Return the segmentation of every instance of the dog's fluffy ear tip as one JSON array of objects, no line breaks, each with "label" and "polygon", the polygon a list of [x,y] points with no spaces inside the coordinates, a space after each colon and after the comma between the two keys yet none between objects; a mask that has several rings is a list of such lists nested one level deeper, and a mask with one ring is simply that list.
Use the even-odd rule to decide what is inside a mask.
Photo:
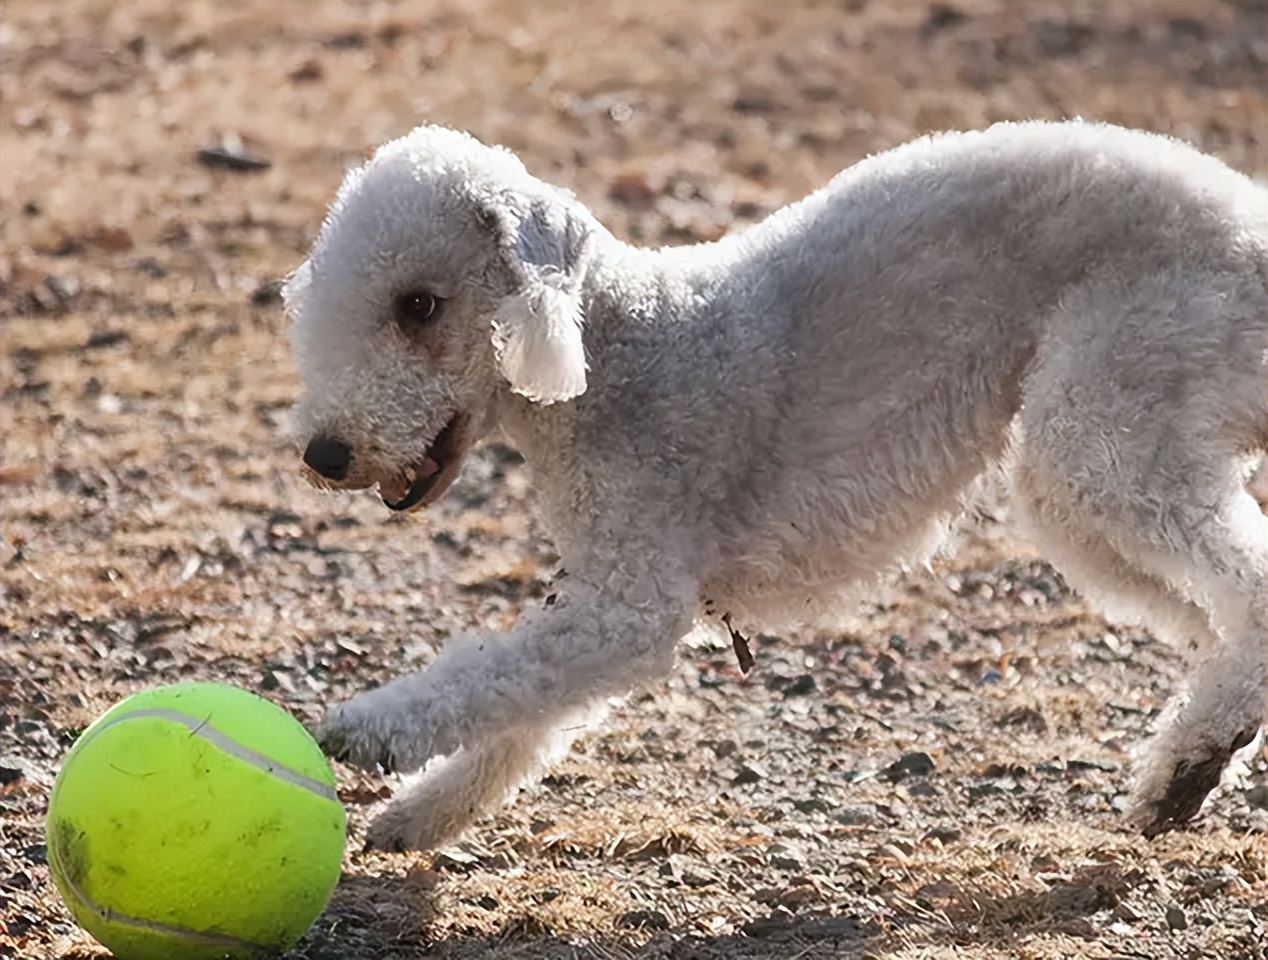
[{"label": "dog's fluffy ear tip", "polygon": [[535,283],[529,291],[507,298],[495,317],[493,339],[498,366],[513,392],[543,405],[569,400],[581,395],[587,389],[586,364],[581,328],[580,306],[573,294],[545,283]]},{"label": "dog's fluffy ear tip", "polygon": [[513,393],[539,404],[548,405],[573,399],[583,394],[587,388],[586,369],[583,356],[579,360],[569,355],[574,351],[567,345],[541,343],[531,350],[517,350],[504,352],[500,365]]},{"label": "dog's fluffy ear tip", "polygon": [[520,386],[512,385],[512,392],[524,397],[532,402],[545,406],[574,399],[585,393],[586,385],[584,378],[580,384],[563,384],[550,388],[543,388],[539,385],[531,384],[525,384]]}]

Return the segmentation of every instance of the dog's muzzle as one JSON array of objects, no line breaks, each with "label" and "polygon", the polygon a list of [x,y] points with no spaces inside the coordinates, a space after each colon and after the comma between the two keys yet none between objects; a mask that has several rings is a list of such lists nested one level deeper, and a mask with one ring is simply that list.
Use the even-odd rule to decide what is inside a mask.
[{"label": "dog's muzzle", "polygon": [[422,458],[405,472],[389,479],[379,481],[379,494],[386,506],[395,511],[403,511],[430,504],[441,497],[456,478],[469,445],[468,426],[470,420],[466,415],[456,414],[437,435]]}]

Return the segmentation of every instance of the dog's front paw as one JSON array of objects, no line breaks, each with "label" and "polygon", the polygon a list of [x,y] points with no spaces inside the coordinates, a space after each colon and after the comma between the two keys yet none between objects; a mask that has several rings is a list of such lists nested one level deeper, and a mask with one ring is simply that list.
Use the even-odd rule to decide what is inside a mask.
[{"label": "dog's front paw", "polygon": [[403,808],[401,800],[394,800],[387,809],[372,821],[367,831],[362,851],[379,851],[395,853],[410,851],[434,851],[457,839],[461,832],[433,822],[424,814],[420,815],[417,810]]},{"label": "dog's front paw", "polygon": [[457,840],[475,818],[506,798],[505,782],[483,790],[478,781],[496,765],[496,759],[488,754],[463,753],[432,762],[421,776],[408,782],[369,827],[365,848],[396,852],[409,849],[432,850]]},{"label": "dog's front paw", "polygon": [[362,851],[380,851],[394,853],[401,853],[410,850],[422,850],[426,848],[408,838],[402,829],[402,824],[386,814],[381,814],[370,823]]},{"label": "dog's front paw", "polygon": [[395,747],[401,736],[372,706],[359,702],[362,698],[355,698],[347,702],[330,708],[312,733],[325,754],[334,759],[363,769],[396,772],[402,768],[400,752]]}]

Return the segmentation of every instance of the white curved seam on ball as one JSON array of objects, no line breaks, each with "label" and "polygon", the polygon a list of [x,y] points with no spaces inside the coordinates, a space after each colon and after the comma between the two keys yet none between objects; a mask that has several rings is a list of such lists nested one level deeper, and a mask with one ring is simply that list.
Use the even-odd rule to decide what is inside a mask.
[{"label": "white curved seam on ball", "polygon": [[63,881],[79,904],[107,923],[116,924],[148,932],[166,935],[208,945],[259,950],[267,945],[221,933],[191,929],[137,917],[99,906],[85,894],[73,880],[62,858],[60,848],[53,845],[53,853]]},{"label": "white curved seam on ball", "polygon": [[338,803],[337,793],[334,787],[301,773],[241,744],[210,725],[208,717],[201,719],[174,709],[157,707],[141,709],[105,719],[92,734],[94,738],[107,729],[132,719],[152,718],[163,719],[182,725],[193,735],[205,740],[223,752],[279,779],[328,800]]}]

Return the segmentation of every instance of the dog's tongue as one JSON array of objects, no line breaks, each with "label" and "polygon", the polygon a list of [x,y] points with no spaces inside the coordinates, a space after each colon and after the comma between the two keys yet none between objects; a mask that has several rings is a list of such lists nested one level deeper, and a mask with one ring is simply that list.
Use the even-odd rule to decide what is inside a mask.
[{"label": "dog's tongue", "polygon": [[384,501],[390,503],[397,503],[404,499],[408,494],[413,483],[419,480],[425,479],[439,472],[440,468],[439,464],[430,457],[424,457],[415,467],[413,476],[400,475],[387,480],[380,480],[379,485],[379,494]]}]

